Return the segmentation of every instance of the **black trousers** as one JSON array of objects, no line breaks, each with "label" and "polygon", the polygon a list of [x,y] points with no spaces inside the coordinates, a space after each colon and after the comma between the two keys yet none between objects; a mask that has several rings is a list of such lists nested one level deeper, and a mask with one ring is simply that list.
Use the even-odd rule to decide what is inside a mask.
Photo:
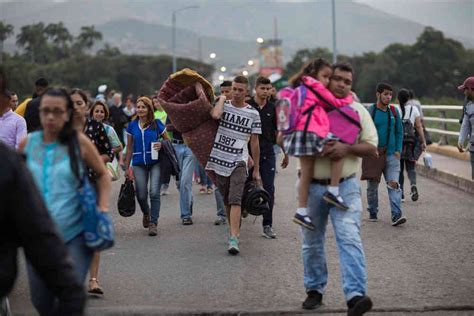
[{"label": "black trousers", "polygon": [[269,193],[270,197],[269,205],[270,207],[270,211],[263,214],[263,219],[262,226],[272,226],[273,218],[273,210],[274,202],[275,186],[274,186],[276,170],[276,157],[274,153],[265,154],[267,153],[261,153],[260,160],[260,172],[264,189]]}]

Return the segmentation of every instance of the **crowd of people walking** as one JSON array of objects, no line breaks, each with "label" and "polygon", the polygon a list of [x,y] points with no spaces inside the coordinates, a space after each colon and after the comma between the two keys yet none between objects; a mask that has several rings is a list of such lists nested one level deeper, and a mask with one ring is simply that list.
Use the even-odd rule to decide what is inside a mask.
[{"label": "crowd of people walking", "polygon": [[[305,310],[321,306],[328,279],[325,249],[326,228],[330,217],[335,232],[342,277],[342,286],[349,315],[361,315],[370,310],[373,304],[367,293],[367,271],[360,230],[363,209],[360,182],[356,175],[362,166],[361,180],[367,180],[367,215],[372,222],[378,221],[378,190],[382,175],[389,195],[392,227],[407,223],[402,204],[408,194],[413,202],[421,196],[417,186],[415,164],[427,146],[422,110],[409,89],[400,89],[397,94],[398,106],[392,105],[394,89],[388,82],[380,82],[375,88],[376,102],[367,108],[358,102],[352,90],[354,68],[345,63],[331,64],[321,58],[307,63],[290,81],[290,87],[281,90],[276,100],[271,80],[264,77],[257,77],[252,98],[249,81],[246,76],[237,76],[231,81],[222,82],[218,96],[208,115],[219,124],[209,158],[205,165],[200,164],[183,135],[173,124],[173,119],[162,107],[157,94],[137,97],[127,96],[124,104],[122,95],[101,85],[95,97],[80,89],[67,90],[51,87],[45,78],[36,80],[34,95],[18,105],[18,95],[6,89],[6,75],[1,73],[0,132],[0,153],[7,161],[0,166],[0,188],[4,193],[0,199],[0,227],[12,233],[1,235],[0,246],[10,259],[1,263],[0,297],[5,297],[11,288],[16,268],[16,247],[25,248],[29,286],[33,305],[41,315],[82,315],[86,296],[81,290],[89,272],[88,293],[102,295],[106,291],[99,283],[100,252],[87,243],[84,234],[84,221],[77,192],[87,180],[97,194],[97,210],[108,215],[112,182],[120,173],[133,182],[142,216],[142,226],[152,238],[158,234],[162,197],[169,194],[171,180],[174,176],[179,195],[180,219],[183,226],[193,225],[193,181],[199,182],[201,194],[214,194],[216,202],[216,225],[229,224],[227,250],[232,256],[241,253],[240,236],[241,218],[249,215],[242,202],[246,183],[251,182],[264,189],[268,197],[268,206],[262,217],[262,236],[276,240],[277,232],[273,226],[273,213],[277,164],[276,145],[283,153],[281,168],[287,168],[290,155],[298,158],[299,181],[293,221],[301,226],[302,236],[303,279],[307,296],[302,305]],[[474,154],[472,138],[474,80],[471,76],[459,87],[468,98],[458,148],[463,152],[466,139],[471,135],[471,158]],[[409,180],[409,191],[404,188],[405,170]],[[207,172],[215,174],[214,183]]]}]

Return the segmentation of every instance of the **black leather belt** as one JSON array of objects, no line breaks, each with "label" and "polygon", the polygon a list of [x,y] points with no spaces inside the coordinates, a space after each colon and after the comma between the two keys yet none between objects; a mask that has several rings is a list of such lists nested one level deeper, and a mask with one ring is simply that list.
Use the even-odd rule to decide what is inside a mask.
[{"label": "black leather belt", "polygon": [[[330,185],[331,180],[329,179],[317,179],[313,178],[311,181],[312,184],[324,185],[326,186]],[[355,174],[353,174],[347,177],[343,178],[340,179],[339,183],[341,183],[345,181],[355,177]]]},{"label": "black leather belt", "polygon": [[184,141],[182,140],[173,139],[171,142],[174,144],[184,144]]}]

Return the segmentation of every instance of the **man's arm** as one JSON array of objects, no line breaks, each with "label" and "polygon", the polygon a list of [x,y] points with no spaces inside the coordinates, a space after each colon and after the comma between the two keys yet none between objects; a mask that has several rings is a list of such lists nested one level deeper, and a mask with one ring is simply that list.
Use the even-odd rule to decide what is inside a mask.
[{"label": "man's arm", "polygon": [[396,146],[395,153],[401,154],[403,145],[403,127],[401,113],[397,110],[399,109],[395,109],[397,114],[395,121],[396,128],[395,129],[395,144]]},{"label": "man's arm", "polygon": [[33,266],[48,287],[59,299],[58,314],[63,315],[82,315],[86,298],[82,285],[76,278],[76,273],[66,247],[57,232],[44,203],[22,159],[16,154],[5,154],[5,150],[1,149],[3,160],[11,169],[12,178],[7,187],[1,189],[6,199],[6,204],[11,206],[6,208],[10,222],[19,237],[27,259]]},{"label": "man's arm", "polygon": [[460,132],[458,140],[458,146],[457,144],[458,149],[460,152],[464,152],[464,145],[468,136],[470,133],[471,128],[470,127],[470,121],[468,116],[466,112],[464,110],[464,115],[462,120],[462,124],[460,130]]},{"label": "man's arm", "polygon": [[254,162],[253,171],[253,175],[252,175],[254,180],[261,184],[261,179],[259,166],[260,158],[260,154],[259,135],[257,134],[251,134],[250,142],[251,148],[252,158]]},{"label": "man's arm", "polygon": [[327,156],[331,159],[342,159],[348,155],[352,155],[360,157],[377,157],[377,147],[369,143],[363,142],[357,144],[351,145],[346,144],[341,142],[337,142],[333,141],[328,143],[324,151],[323,156]]},{"label": "man's arm", "polygon": [[223,95],[221,95],[215,105],[210,112],[211,115],[214,120],[218,120],[221,118],[224,111],[224,104],[226,100],[226,97]]}]

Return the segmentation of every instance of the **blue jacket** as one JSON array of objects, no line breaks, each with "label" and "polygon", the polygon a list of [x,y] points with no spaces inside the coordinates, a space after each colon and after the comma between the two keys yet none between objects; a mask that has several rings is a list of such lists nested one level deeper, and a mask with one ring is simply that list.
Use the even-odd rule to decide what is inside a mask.
[{"label": "blue jacket", "polygon": [[159,120],[155,120],[156,128],[153,129],[151,125],[143,129],[140,127],[138,118],[131,122],[130,122],[126,130],[126,134],[133,136],[133,147],[132,164],[133,166],[148,165],[152,165],[158,163],[158,160],[151,160],[151,143],[156,142],[160,140],[163,133],[167,131],[163,123]]}]

